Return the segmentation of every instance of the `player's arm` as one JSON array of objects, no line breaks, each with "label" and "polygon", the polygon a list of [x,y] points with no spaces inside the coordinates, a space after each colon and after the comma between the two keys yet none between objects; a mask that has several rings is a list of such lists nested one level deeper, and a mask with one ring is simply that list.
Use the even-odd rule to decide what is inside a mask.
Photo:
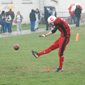
[{"label": "player's arm", "polygon": [[52,34],[51,30],[49,33],[48,33],[44,35],[48,36]]},{"label": "player's arm", "polygon": [[59,25],[56,25],[54,29],[48,33],[44,35],[48,36],[56,32],[59,27]]},{"label": "player's arm", "polygon": [[38,36],[40,37],[46,37],[52,34],[51,30],[49,33]]},{"label": "player's arm", "polygon": [[52,34],[56,32],[59,27],[59,25],[56,25],[54,29],[50,32],[52,32]]},{"label": "player's arm", "polygon": [[40,35],[40,37],[46,37],[56,32],[59,27],[59,25],[56,25],[54,29],[53,30],[46,34]]}]

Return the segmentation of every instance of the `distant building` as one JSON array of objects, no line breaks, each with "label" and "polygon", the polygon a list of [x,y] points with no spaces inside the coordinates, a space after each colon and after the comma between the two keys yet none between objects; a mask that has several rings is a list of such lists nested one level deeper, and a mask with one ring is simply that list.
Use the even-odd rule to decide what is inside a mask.
[{"label": "distant building", "polygon": [[[29,14],[32,8],[33,9],[35,10],[37,8],[40,10],[41,14],[44,13],[44,6],[54,6],[55,7],[57,12],[57,16],[61,17],[68,16],[69,16],[68,9],[68,8],[70,5],[71,4],[78,2],[82,4],[83,6],[83,13],[85,9],[85,0],[0,0],[0,8],[2,5],[13,4],[16,8],[13,9],[13,10],[15,13],[15,15],[17,11],[20,11],[23,16],[24,20],[23,18],[23,23],[29,23]],[[7,12],[7,9],[6,10]]]}]

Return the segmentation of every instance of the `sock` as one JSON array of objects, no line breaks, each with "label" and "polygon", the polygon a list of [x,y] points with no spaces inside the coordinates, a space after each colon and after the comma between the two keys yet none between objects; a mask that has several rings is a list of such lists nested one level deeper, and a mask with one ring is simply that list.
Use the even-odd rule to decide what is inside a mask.
[{"label": "sock", "polygon": [[46,54],[52,51],[48,48],[49,49],[45,49],[44,51],[38,53],[38,56],[42,56],[40,55]]},{"label": "sock", "polygon": [[64,57],[65,56],[59,58],[59,68],[62,69],[63,61],[64,61]]}]

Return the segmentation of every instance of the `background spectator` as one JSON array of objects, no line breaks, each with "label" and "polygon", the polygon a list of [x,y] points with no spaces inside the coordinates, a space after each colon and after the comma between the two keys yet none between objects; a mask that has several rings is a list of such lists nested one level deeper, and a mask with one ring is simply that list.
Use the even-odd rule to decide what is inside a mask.
[{"label": "background spectator", "polygon": [[21,25],[23,17],[22,16],[20,13],[20,11],[18,11],[16,15],[17,27],[17,33],[20,34],[22,30],[22,23]]},{"label": "background spectator", "polygon": [[45,24],[45,20],[44,15],[43,13],[41,16],[41,22],[39,23],[44,24]]},{"label": "background spectator", "polygon": [[9,34],[11,31],[10,32],[11,20],[12,20],[10,15],[7,11],[6,13],[5,20],[5,32],[7,32],[7,27],[8,29]]},{"label": "background spectator", "polygon": [[76,27],[79,27],[80,20],[81,14],[82,8],[81,10],[79,5],[76,5],[75,14]]},{"label": "background spectator", "polygon": [[52,15],[56,17],[57,17],[56,9],[54,7],[52,10]]},{"label": "background spectator", "polygon": [[0,32],[4,32],[4,28],[5,16],[5,11],[1,11],[3,12],[0,14],[0,22],[1,28]]},{"label": "background spectator", "polygon": [[52,8],[48,8],[49,14],[49,16],[52,16],[53,13]]},{"label": "background spectator", "polygon": [[14,12],[13,12],[11,8],[8,12],[11,16],[12,19],[11,20],[10,31],[11,33],[12,31],[12,26],[13,20],[15,16]]},{"label": "background spectator", "polygon": [[35,14],[36,18],[35,27],[36,31],[39,27],[40,15],[40,13],[38,9],[37,8]]},{"label": "background spectator", "polygon": [[44,13],[45,20],[46,26],[46,30],[48,30],[49,25],[47,20],[49,16],[49,13],[46,7],[44,7],[45,12]]},{"label": "background spectator", "polygon": [[31,26],[31,30],[32,32],[36,30],[34,30],[36,18],[35,16],[35,12],[32,8],[30,15],[29,16],[31,24],[30,28]]},{"label": "background spectator", "polygon": [[70,24],[72,24],[72,19],[74,22],[75,24],[75,14],[73,10],[72,13],[70,9],[69,11],[70,17]]}]

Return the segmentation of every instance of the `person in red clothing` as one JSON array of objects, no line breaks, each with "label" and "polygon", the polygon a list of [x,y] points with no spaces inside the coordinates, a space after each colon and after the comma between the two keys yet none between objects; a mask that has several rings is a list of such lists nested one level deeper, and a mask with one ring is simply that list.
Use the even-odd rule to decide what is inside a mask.
[{"label": "person in red clothing", "polygon": [[53,26],[55,26],[55,28],[53,30],[46,34],[40,35],[40,37],[46,37],[54,33],[58,30],[62,33],[61,34],[59,38],[51,45],[46,49],[45,50],[41,52],[37,52],[32,50],[32,54],[37,58],[44,54],[46,54],[58,48],[59,48],[59,53],[58,51],[59,59],[59,68],[57,68],[56,72],[58,72],[63,71],[62,64],[63,66],[64,56],[64,52],[68,43],[69,43],[70,37],[70,28],[66,21],[61,18],[57,18],[53,16],[50,16],[48,19],[48,23]]}]

